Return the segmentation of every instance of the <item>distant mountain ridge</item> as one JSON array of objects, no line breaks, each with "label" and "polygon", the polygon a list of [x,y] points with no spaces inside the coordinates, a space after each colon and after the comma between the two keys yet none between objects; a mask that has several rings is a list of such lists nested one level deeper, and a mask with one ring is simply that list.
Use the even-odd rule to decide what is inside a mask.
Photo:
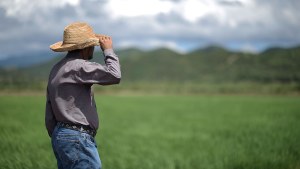
[{"label": "distant mountain ridge", "polygon": [[[299,84],[300,90],[300,47],[286,48],[270,48],[258,54],[230,51],[218,46],[212,46],[204,48],[198,49],[186,54],[182,54],[166,48],[162,48],[146,51],[134,48],[123,49],[114,51],[119,55],[122,72],[122,82],[130,83],[141,82],[148,84],[162,83],[192,83],[196,84],[203,83],[211,83],[215,84],[226,83],[251,82],[260,83],[280,83],[284,84],[291,83]],[[0,70],[0,81],[3,85],[6,83],[12,84],[18,79],[24,79],[17,82],[21,84],[28,79],[28,83],[34,81],[41,82],[45,82],[53,65],[64,56],[60,55],[48,61],[25,67],[14,70]],[[104,64],[102,53],[95,52],[93,61]]]},{"label": "distant mountain ridge", "polygon": [[[51,51],[43,51],[41,52],[25,53],[21,55],[15,55],[4,59],[0,59],[0,69],[3,68],[22,68],[36,65],[41,64],[57,57],[61,57],[61,55],[65,55],[65,53],[59,54],[61,53],[55,53]],[[174,53],[179,54],[179,53],[170,49],[166,48],[158,48],[150,50],[142,50],[138,48],[130,47],[131,48],[120,49],[115,51],[122,53],[122,56],[133,55],[144,53],[153,52],[159,53],[163,51],[171,53]],[[213,52],[217,52],[217,51],[226,53],[231,52],[231,51],[224,48],[220,46],[214,45],[196,49],[191,51],[187,53],[187,55],[191,55],[194,53],[204,53],[202,54]],[[265,50],[260,53],[260,54],[281,51],[293,49],[293,48],[272,47]],[[246,53],[244,52],[232,52],[235,53]],[[298,47],[293,47],[296,48],[300,48],[300,46]]]},{"label": "distant mountain ridge", "polygon": [[43,51],[43,52],[24,53],[24,54],[21,55],[11,56],[7,58],[3,59],[0,60],[0,68],[20,68],[30,66],[44,62],[48,61],[52,59],[58,55],[52,52]]}]

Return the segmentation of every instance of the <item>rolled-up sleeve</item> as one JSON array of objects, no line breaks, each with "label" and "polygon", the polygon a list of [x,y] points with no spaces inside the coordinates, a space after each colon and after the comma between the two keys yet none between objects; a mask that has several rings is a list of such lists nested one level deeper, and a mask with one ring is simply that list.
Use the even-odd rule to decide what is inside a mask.
[{"label": "rolled-up sleeve", "polygon": [[45,122],[46,128],[48,132],[48,135],[51,137],[53,131],[57,122],[54,116],[49,95],[48,87],[47,86],[46,102],[45,118]]},{"label": "rolled-up sleeve", "polygon": [[119,59],[112,49],[105,49],[104,52],[105,65],[102,65],[98,63],[94,62],[85,61],[80,65],[79,66],[76,72],[75,79],[76,81],[80,83],[95,84],[106,85],[117,84],[120,82],[121,78],[121,71],[120,66]]}]

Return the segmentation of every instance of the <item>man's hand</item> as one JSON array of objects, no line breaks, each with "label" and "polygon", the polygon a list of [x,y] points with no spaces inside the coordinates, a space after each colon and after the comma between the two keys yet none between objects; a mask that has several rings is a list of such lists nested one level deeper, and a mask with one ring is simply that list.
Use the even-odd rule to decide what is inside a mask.
[{"label": "man's hand", "polygon": [[105,49],[110,49],[114,48],[112,46],[112,38],[110,36],[102,35],[96,35],[97,39],[98,37],[99,39],[100,46],[103,52]]}]

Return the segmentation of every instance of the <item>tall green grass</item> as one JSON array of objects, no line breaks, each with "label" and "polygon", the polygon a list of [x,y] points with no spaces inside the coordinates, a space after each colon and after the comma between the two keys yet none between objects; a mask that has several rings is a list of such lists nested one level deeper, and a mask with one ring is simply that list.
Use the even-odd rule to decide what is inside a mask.
[{"label": "tall green grass", "polygon": [[[96,138],[97,143],[104,169],[242,169],[300,169],[300,98],[289,96],[181,96],[118,96],[96,95],[97,106],[100,113],[100,129]],[[44,126],[44,118],[45,96],[5,96],[1,95],[0,100],[0,169],[56,168],[56,162],[51,147],[50,140]]]}]

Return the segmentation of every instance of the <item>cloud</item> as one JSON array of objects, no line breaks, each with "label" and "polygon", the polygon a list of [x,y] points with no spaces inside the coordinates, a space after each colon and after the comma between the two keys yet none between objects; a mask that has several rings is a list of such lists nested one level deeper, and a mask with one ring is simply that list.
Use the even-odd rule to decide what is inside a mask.
[{"label": "cloud", "polygon": [[295,45],[300,43],[300,11],[298,10],[300,6],[300,1],[294,0],[288,0],[284,1],[276,0],[271,1],[269,0],[153,0],[151,1],[141,0],[31,0],[2,0],[0,3],[0,49],[1,51],[0,58],[11,55],[21,53],[42,50],[48,50],[49,45],[61,40],[64,27],[68,24],[75,21],[84,21],[90,23],[96,32],[112,35],[115,47],[136,46],[147,48],[163,46],[184,51],[199,46],[206,46],[210,44],[219,44],[230,48],[256,51],[272,45],[287,46]]},{"label": "cloud", "polygon": [[241,6],[244,4],[240,1],[237,1],[233,0],[235,1],[222,0],[218,2],[220,3],[219,4],[227,6]]},{"label": "cloud", "polygon": [[79,0],[49,0],[51,1],[45,0],[21,0],[23,1],[17,0],[5,0],[0,2],[0,6],[4,8],[6,11],[6,16],[11,17],[17,18],[21,21],[23,21],[27,22],[32,16],[36,16],[40,14],[44,15],[50,13],[52,9],[61,8],[62,8],[67,5],[76,6],[79,4]]},{"label": "cloud", "polygon": [[133,0],[111,0],[107,2],[105,6],[110,12],[112,18],[125,17],[130,17],[145,16],[154,15],[162,13],[169,13],[172,7],[173,3],[168,1],[154,0],[149,1]]}]

